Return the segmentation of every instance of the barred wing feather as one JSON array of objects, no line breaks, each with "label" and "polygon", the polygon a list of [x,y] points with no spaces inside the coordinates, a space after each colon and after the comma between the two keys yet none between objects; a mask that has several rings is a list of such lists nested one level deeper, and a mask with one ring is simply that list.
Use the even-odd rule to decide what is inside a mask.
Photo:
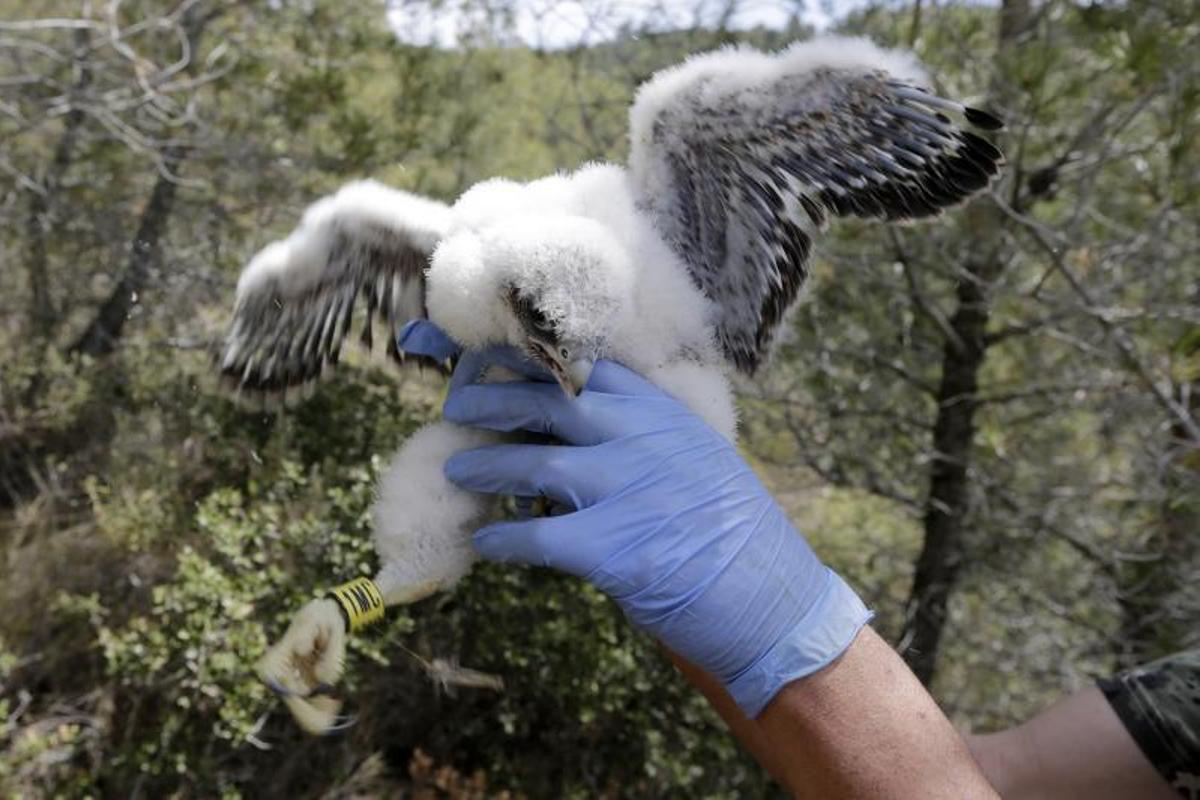
[{"label": "barred wing feather", "polygon": [[[395,335],[408,320],[425,316],[425,272],[429,256],[448,225],[449,211],[445,205],[367,181],[350,185],[309,208],[300,226],[286,239],[267,246],[248,264],[239,281],[234,315],[220,359],[223,378],[245,396],[284,399],[313,383],[327,367],[338,364],[343,343],[353,327],[360,328],[359,341],[370,350],[375,320],[382,322],[388,333],[386,351],[391,360],[402,364],[407,358],[396,346]],[[359,325],[355,324],[356,309],[363,312]]]},{"label": "barred wing feather", "polygon": [[685,261],[694,279],[717,306],[717,337],[728,359],[743,372],[752,373],[768,353],[774,333],[805,282],[812,242],[831,216],[853,216],[895,221],[933,216],[988,186],[1003,159],[998,148],[966,128],[1000,129],[999,119],[922,89],[923,78],[913,62],[862,40],[827,39],[812,47],[801,43],[775,56],[735,50],[698,58],[658,77],[643,89],[631,114],[632,130],[631,172],[640,205],[650,212],[660,233]]}]

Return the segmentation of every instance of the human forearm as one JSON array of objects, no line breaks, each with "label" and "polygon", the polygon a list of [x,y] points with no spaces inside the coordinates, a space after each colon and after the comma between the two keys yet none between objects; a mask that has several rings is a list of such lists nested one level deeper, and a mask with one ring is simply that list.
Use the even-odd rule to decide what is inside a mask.
[{"label": "human forearm", "polygon": [[706,696],[749,752],[797,798],[997,798],[980,772],[961,737],[894,651],[871,628],[864,628],[841,657],[821,671],[787,685],[755,720],[746,718],[719,683],[705,673],[672,654],[684,676]]},{"label": "human forearm", "polygon": [[1117,800],[1131,797],[1167,800],[1177,796],[1149,762],[1098,689],[1090,687],[1060,701],[1022,725],[1005,731],[967,737],[972,752],[987,776],[1008,800],[1045,800],[1062,797],[1086,797],[1098,800]]}]

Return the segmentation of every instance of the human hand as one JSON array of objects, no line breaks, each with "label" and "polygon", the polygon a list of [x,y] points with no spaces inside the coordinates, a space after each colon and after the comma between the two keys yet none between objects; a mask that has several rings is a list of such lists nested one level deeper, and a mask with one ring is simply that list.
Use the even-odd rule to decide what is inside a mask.
[{"label": "human hand", "polygon": [[819,560],[732,445],[685,407],[643,378],[614,362],[598,361],[586,390],[577,398],[567,398],[555,384],[523,382],[481,384],[473,382],[493,363],[521,372],[530,367],[514,350],[467,353],[457,369],[444,411],[447,421],[501,431],[528,431],[555,436],[563,445],[506,444],[459,453],[446,462],[446,476],[467,490],[529,498],[543,496],[574,511],[567,514],[489,525],[475,535],[476,550],[491,560],[550,566],[584,577],[617,601],[629,618],[668,646],[721,681],[747,716],[756,717],[781,687],[826,665],[842,653],[871,615],[853,591]]}]

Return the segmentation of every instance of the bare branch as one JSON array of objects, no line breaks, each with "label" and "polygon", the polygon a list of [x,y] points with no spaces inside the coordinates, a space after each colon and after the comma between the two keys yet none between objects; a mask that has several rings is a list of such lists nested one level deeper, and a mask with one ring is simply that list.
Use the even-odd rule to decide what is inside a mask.
[{"label": "bare branch", "polygon": [[1134,342],[1127,332],[1101,313],[1095,312],[1098,306],[1091,294],[1078,278],[1062,256],[1062,236],[1031,217],[1020,213],[996,197],[996,204],[1003,212],[1029,232],[1051,261],[1052,265],[1082,302],[1084,307],[1102,327],[1121,355],[1126,364],[1135,372],[1159,404],[1197,446],[1200,446],[1200,425],[1164,388],[1143,360]]},{"label": "bare branch", "polygon": [[86,19],[70,18],[44,18],[40,19],[11,21],[0,21],[0,31],[30,31],[53,30],[77,30],[81,29],[100,30],[101,26],[94,21]]}]

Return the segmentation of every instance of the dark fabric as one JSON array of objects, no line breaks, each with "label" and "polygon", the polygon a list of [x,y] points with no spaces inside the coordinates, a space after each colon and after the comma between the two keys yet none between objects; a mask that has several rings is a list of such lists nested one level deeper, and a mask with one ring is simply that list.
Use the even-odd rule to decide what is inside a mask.
[{"label": "dark fabric", "polygon": [[1191,800],[1200,800],[1200,648],[1173,655],[1155,662],[1123,672],[1111,678],[1098,681],[1098,685],[1113,709],[1149,760],[1181,797]]}]

